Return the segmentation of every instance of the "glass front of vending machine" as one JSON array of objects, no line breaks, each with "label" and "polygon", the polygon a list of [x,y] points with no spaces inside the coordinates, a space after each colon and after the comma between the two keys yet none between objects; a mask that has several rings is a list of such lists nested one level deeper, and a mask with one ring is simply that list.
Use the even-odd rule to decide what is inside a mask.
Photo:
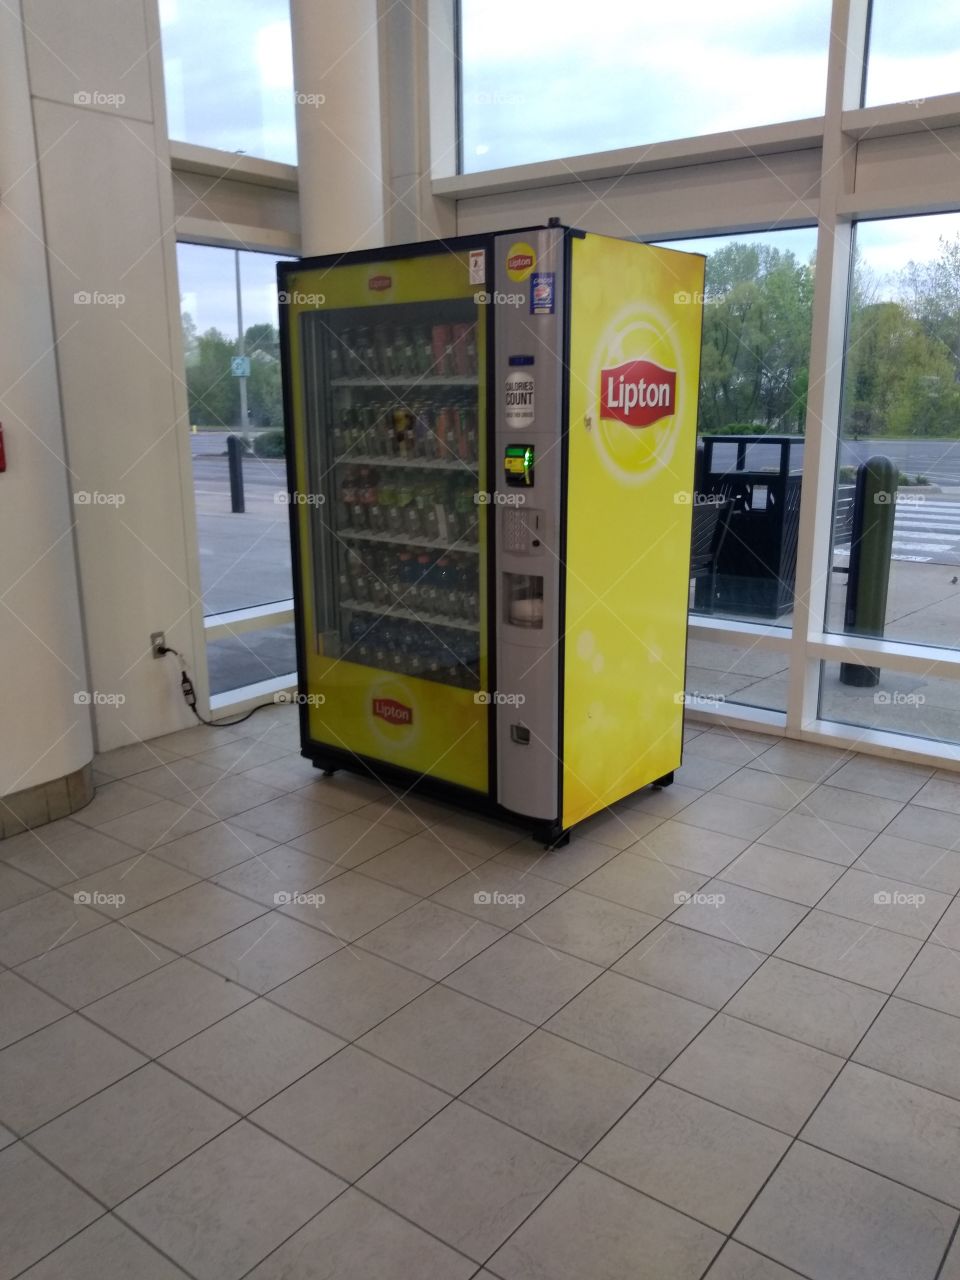
[{"label": "glass front of vending machine", "polygon": [[396,258],[363,252],[281,265],[280,287],[289,473],[294,545],[301,704],[306,745],[319,764],[385,764],[484,793],[489,790],[489,652],[486,384],[490,318],[485,292],[486,242],[452,242],[409,249]]}]

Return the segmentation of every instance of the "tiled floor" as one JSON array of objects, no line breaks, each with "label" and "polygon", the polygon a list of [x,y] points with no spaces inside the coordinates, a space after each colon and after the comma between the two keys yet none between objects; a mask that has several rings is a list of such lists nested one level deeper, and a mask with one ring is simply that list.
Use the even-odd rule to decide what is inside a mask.
[{"label": "tiled floor", "polygon": [[639,794],[581,828],[568,848],[547,855],[521,832],[343,774],[325,780],[298,756],[294,714],[280,707],[231,730],[194,729],[100,758],[98,797],[79,815],[0,844],[0,1279],[61,1280],[471,1280],[960,1280],[960,926],[960,777],[804,745],[694,726],[674,788]]}]

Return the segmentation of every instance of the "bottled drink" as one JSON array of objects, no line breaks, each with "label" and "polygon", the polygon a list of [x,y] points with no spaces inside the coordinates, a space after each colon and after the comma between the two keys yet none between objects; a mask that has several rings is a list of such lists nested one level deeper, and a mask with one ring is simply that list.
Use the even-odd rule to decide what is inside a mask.
[{"label": "bottled drink", "polygon": [[434,376],[448,376],[452,371],[452,357],[451,348],[452,338],[450,326],[439,324],[432,327],[431,338],[432,372]]},{"label": "bottled drink", "polygon": [[468,338],[474,326],[467,324],[459,323],[452,326],[451,331],[453,366],[452,372],[460,376],[465,376],[472,372],[470,365],[468,346]]}]

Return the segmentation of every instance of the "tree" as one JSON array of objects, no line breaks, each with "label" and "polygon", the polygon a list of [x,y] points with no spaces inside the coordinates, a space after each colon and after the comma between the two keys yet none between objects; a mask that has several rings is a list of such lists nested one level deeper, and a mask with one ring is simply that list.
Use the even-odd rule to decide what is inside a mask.
[{"label": "tree", "polygon": [[814,269],[799,262],[793,253],[758,243],[738,242],[727,245],[708,259],[701,371],[700,418],[702,431],[710,433],[750,424],[781,431],[802,431],[805,416]]},{"label": "tree", "polygon": [[[214,328],[198,335],[194,321],[187,312],[182,316],[190,421],[194,425],[231,429],[239,427],[240,404],[238,379],[231,373],[231,360],[238,352],[238,343]],[[244,334],[244,351],[250,358],[250,372],[247,382],[248,424],[257,427],[282,427],[283,419],[278,330],[269,323],[251,325]]]}]

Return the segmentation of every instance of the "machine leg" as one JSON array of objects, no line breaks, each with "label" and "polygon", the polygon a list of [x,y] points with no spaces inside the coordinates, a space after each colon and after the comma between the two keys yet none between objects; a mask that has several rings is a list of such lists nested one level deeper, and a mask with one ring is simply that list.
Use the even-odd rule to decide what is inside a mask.
[{"label": "machine leg", "polygon": [[337,767],[333,766],[321,759],[313,759],[312,763],[313,767],[322,770],[323,777],[333,777],[338,771]]},{"label": "machine leg", "polygon": [[652,787],[659,789],[672,785],[674,781],[674,772],[670,771],[652,783]]},{"label": "machine leg", "polygon": [[559,822],[542,824],[533,831],[533,839],[544,844],[545,849],[549,850],[568,846],[570,838],[570,831],[564,829]]}]

